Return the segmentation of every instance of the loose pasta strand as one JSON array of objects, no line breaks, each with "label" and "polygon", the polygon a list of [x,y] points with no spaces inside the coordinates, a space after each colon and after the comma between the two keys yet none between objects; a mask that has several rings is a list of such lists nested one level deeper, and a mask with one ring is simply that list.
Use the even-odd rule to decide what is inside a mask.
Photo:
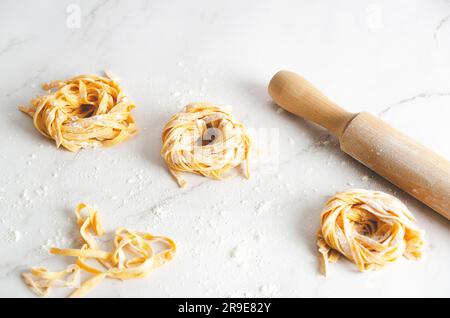
[{"label": "loose pasta strand", "polygon": [[[77,289],[69,296],[72,298],[81,297],[85,295],[105,278],[122,279],[120,280],[142,278],[148,275],[155,269],[172,260],[176,251],[176,244],[169,238],[142,232],[137,232],[124,228],[116,230],[114,241],[114,249],[110,252],[101,250],[97,243],[96,238],[104,233],[98,213],[94,208],[86,204],[82,203],[76,207],[75,212],[83,244],[80,249],[70,249],[50,248],[51,254],[76,257],[76,262],[60,272],[49,272],[44,268],[33,268],[28,272],[22,274],[23,280],[37,295],[43,297],[47,296],[51,287],[64,286]],[[80,271],[95,275],[80,285]],[[152,245],[156,243],[162,243],[165,247],[157,253]],[[101,269],[88,264],[87,259],[98,263]]]}]

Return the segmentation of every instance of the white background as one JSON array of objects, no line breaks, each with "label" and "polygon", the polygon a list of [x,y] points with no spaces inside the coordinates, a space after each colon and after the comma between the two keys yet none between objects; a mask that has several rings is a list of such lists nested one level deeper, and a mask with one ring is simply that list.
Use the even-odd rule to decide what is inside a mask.
[{"label": "white background", "polygon": [[[130,281],[106,281],[88,295],[94,297],[283,296],[287,297],[450,296],[450,223],[339,151],[337,141],[321,128],[285,113],[279,113],[267,94],[267,85],[272,75],[280,69],[290,69],[302,74],[338,103],[351,111],[371,111],[449,159],[450,73],[450,0],[358,1],[32,1],[3,0],[0,5],[0,215],[0,297],[34,297],[20,280],[20,273],[34,264],[47,266],[52,270],[61,269],[72,260],[49,255],[47,247],[78,246],[78,237],[72,211],[77,203],[85,202],[97,205],[108,231],[123,226],[172,237],[178,244],[178,252],[174,260],[145,279]],[[355,187],[382,190],[396,195],[410,207],[426,234],[424,258],[418,262],[402,260],[380,271],[361,274],[351,262],[342,260],[332,266],[328,279],[319,274],[315,240],[320,211],[326,199],[337,191]],[[267,153],[260,143],[261,159],[252,163],[252,178],[247,180],[240,176],[221,183],[189,174],[187,190],[179,189],[168,173],[159,154],[161,129],[170,116],[191,101],[204,101],[233,106],[234,115],[248,127],[277,130],[279,157],[271,157],[271,167],[260,163]],[[108,68],[121,78],[121,84],[138,106],[134,112],[140,131],[138,136],[114,148],[81,151],[76,154],[55,147],[53,142],[44,138],[34,129],[31,119],[17,110],[17,104],[25,104],[40,91],[40,83],[87,73],[99,73]],[[79,29],[70,19],[77,8],[81,9]],[[68,291],[55,291],[52,296],[64,296]]]}]

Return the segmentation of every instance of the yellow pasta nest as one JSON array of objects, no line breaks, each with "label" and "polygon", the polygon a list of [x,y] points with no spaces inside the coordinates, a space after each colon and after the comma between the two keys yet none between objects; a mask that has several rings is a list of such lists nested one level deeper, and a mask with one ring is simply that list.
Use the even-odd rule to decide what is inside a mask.
[{"label": "yellow pasta nest", "polygon": [[180,176],[179,172],[190,172],[219,180],[230,176],[225,173],[246,161],[245,176],[249,177],[248,159],[251,140],[243,125],[234,119],[231,114],[221,107],[205,103],[194,103],[186,106],[184,110],[171,118],[164,128],[162,134],[163,145],[161,153],[167,164],[169,170],[181,187],[186,185],[185,179]]},{"label": "yellow pasta nest", "polygon": [[[68,248],[64,249],[56,248],[51,248],[50,253],[59,255],[76,257],[76,263],[68,266],[65,270],[58,272],[49,272],[45,268],[35,267],[31,268],[31,272],[22,273],[23,280],[38,296],[46,296],[51,287],[59,287],[63,286],[77,288],[69,297],[73,298],[81,297],[107,277],[122,280],[138,278],[142,278],[148,275],[155,269],[170,261],[174,257],[176,250],[176,245],[170,238],[159,236],[154,236],[148,233],[137,232],[122,228],[116,229],[114,240],[114,249],[110,251],[105,251],[100,248],[96,240],[97,236],[102,236],[104,232],[99,215],[96,210],[87,204],[82,203],[77,206],[75,212],[83,244],[79,249]],[[80,284],[80,271],[83,271],[95,275],[84,282]],[[158,244],[158,252],[152,245]],[[90,264],[93,260],[97,265]]]},{"label": "yellow pasta nest", "polygon": [[107,71],[107,78],[94,75],[81,75],[65,81],[55,81],[41,85],[43,89],[48,91],[47,95],[37,97],[31,101],[32,107],[19,106],[19,109],[33,117],[34,126],[43,135],[49,138],[54,139],[57,147],[62,146],[71,151],[75,152],[82,148],[104,146],[111,146],[121,142],[136,134],[137,130],[131,111],[135,106],[124,93],[115,79]]},{"label": "yellow pasta nest", "polygon": [[341,254],[351,261],[355,263],[362,272],[381,268],[390,263],[395,261],[402,255],[409,259],[417,259],[421,257],[423,244],[423,232],[417,226],[411,213],[403,203],[395,197],[382,192],[357,189],[338,193],[328,201],[321,215],[321,228],[318,233],[318,245],[321,258],[321,272],[326,275],[328,262],[336,262]]}]

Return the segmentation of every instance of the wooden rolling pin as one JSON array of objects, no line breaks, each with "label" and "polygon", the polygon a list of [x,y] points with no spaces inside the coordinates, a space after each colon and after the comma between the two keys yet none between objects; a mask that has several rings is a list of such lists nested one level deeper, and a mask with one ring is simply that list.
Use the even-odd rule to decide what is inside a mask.
[{"label": "wooden rolling pin", "polygon": [[366,112],[356,113],[350,113],[340,107],[327,98],[310,83],[297,74],[289,71],[280,71],[271,79],[268,90],[270,95],[277,104],[288,111],[316,123],[329,130],[339,138],[341,150],[354,158],[445,217],[450,220],[450,162],[395,129],[378,118]]}]

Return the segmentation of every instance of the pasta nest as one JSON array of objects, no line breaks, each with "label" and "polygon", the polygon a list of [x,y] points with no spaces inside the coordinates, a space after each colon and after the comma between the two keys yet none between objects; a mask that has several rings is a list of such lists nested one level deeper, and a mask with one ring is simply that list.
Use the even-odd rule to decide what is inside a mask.
[{"label": "pasta nest", "polygon": [[165,160],[169,170],[181,187],[186,186],[186,180],[180,176],[179,172],[190,172],[218,180],[230,177],[226,172],[246,162],[245,177],[249,178],[249,166],[248,162],[251,140],[243,125],[234,119],[230,113],[221,107],[206,103],[193,103],[186,106],[183,111],[173,116],[163,129],[162,136],[163,146],[160,154]]},{"label": "pasta nest", "polygon": [[321,228],[318,233],[318,246],[321,257],[322,271],[326,276],[328,262],[337,262],[340,254],[356,264],[361,272],[382,268],[389,263],[396,261],[402,255],[409,259],[417,259],[421,257],[423,244],[423,232],[416,226],[414,218],[406,206],[399,200],[393,196],[382,192],[357,189],[338,193],[328,201],[321,215]]},{"label": "pasta nest", "polygon": [[105,146],[111,146],[122,142],[137,133],[135,121],[130,111],[136,106],[131,102],[110,73],[106,72],[106,77],[91,75],[81,75],[68,80],[51,82],[43,84],[42,88],[48,91],[48,95],[38,96],[31,101],[32,107],[19,106],[20,110],[33,117],[34,126],[41,134],[49,138],[54,139],[57,147],[61,146],[75,153],[81,148]]}]

